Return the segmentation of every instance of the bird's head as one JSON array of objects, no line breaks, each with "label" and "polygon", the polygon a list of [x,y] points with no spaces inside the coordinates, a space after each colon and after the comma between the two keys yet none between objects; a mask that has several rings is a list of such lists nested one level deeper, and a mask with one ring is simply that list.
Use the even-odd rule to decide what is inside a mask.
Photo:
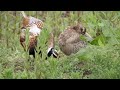
[{"label": "bird's head", "polygon": [[87,39],[88,41],[92,41],[93,39],[87,32],[85,27],[81,24],[77,24],[76,26],[73,26],[73,29],[78,33],[84,35]]}]

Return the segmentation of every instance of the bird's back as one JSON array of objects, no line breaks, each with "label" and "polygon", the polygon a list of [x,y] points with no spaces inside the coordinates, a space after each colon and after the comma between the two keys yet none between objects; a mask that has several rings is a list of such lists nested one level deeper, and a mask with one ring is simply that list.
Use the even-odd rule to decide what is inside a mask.
[{"label": "bird's back", "polygon": [[43,22],[41,20],[30,16],[31,17],[27,17],[23,18],[23,23],[22,21],[23,27],[31,27],[31,25],[36,24],[38,28],[42,29],[43,27]]}]

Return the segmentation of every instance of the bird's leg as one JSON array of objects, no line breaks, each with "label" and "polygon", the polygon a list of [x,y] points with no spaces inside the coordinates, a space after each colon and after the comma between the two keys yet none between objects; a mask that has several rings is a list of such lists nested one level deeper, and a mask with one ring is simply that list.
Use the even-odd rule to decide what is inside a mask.
[{"label": "bird's leg", "polygon": [[42,59],[42,54],[41,47],[39,45],[39,50],[40,50],[38,54],[39,54]]},{"label": "bird's leg", "polygon": [[39,54],[42,59],[42,51],[40,50]]},{"label": "bird's leg", "polygon": [[26,50],[26,46],[25,42],[20,42],[24,50],[25,52]]}]

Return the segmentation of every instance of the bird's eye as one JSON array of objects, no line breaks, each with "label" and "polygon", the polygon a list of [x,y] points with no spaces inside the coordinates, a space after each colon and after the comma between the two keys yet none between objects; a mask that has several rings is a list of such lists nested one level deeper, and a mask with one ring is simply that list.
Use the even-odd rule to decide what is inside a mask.
[{"label": "bird's eye", "polygon": [[85,34],[86,30],[86,28],[81,28],[82,35],[83,34]]},{"label": "bird's eye", "polygon": [[83,28],[81,28],[81,32],[83,32]]}]

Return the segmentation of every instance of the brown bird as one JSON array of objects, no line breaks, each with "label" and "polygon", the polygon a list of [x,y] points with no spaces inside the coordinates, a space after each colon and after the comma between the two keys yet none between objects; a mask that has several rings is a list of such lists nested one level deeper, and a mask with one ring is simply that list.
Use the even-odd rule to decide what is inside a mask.
[{"label": "brown bird", "polygon": [[[20,42],[25,51],[30,51],[29,52],[29,55],[33,55],[34,59],[35,57],[35,50],[37,53],[36,49],[37,45],[37,38],[40,34],[40,33],[42,30],[43,26],[43,22],[40,20],[36,18],[29,16],[30,17],[26,16],[27,15],[23,12],[25,11],[21,11],[21,12],[23,16],[22,28],[20,29],[22,29],[20,35]],[[25,31],[27,27],[29,30],[29,44],[27,50],[26,50],[25,37],[26,36]]]},{"label": "brown bird", "polygon": [[83,24],[77,24],[77,25],[69,27],[63,32],[59,35],[58,42],[60,49],[65,55],[71,55],[73,53],[77,53],[80,49],[81,48],[85,47],[87,43],[79,38],[81,37],[79,36],[83,35],[90,38],[87,39],[92,40],[92,37],[86,32],[86,28],[81,25]]},{"label": "brown bird", "polygon": [[43,21],[42,21],[39,19],[35,18],[31,16],[27,16],[24,11],[21,11],[23,18],[22,25],[24,28],[31,27],[32,24],[36,24],[38,28],[42,29],[43,27]]},{"label": "brown bird", "polygon": [[52,54],[54,58],[57,58],[58,57],[58,53],[56,49],[55,51],[55,43],[54,39],[54,35],[51,31],[50,36],[48,42],[48,46],[47,55],[49,58]]},{"label": "brown bird", "polygon": [[29,44],[28,48],[29,52],[29,55],[33,55],[34,59],[35,57],[35,50],[37,52],[36,48],[37,46],[37,37],[40,35],[41,29],[38,28],[36,24],[34,24],[30,27],[29,34]]}]

